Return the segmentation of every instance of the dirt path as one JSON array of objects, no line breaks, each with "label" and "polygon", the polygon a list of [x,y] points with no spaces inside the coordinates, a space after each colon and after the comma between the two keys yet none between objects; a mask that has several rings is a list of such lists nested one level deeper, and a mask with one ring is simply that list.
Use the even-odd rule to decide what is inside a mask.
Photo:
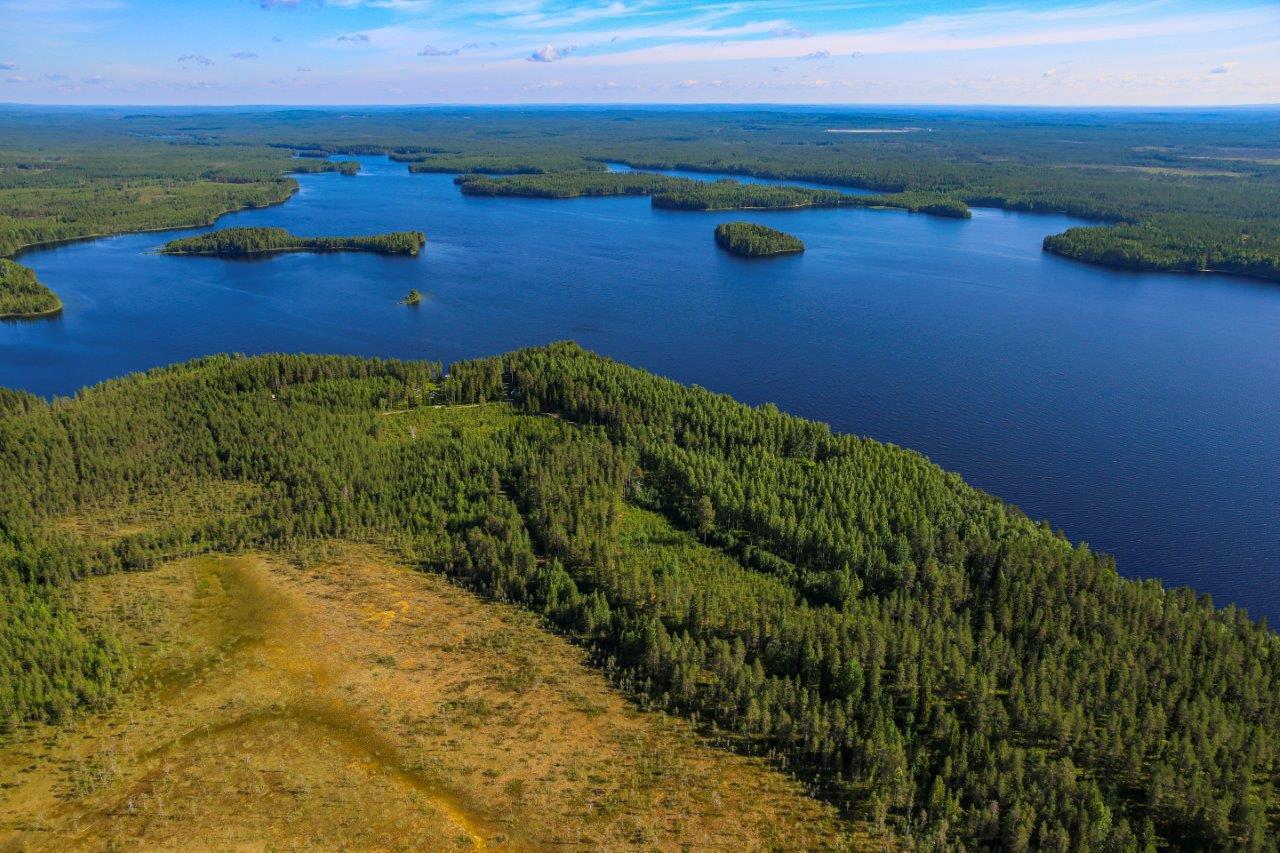
[{"label": "dirt path", "polygon": [[118,709],[65,727],[40,727],[0,745],[0,849],[101,849],[119,846],[158,849],[479,849],[564,847],[723,848],[824,847],[838,844],[831,810],[803,796],[794,782],[758,763],[705,747],[683,724],[662,715],[638,713],[583,664],[582,651],[542,631],[527,613],[482,601],[440,579],[397,566],[373,550],[347,547],[333,560],[305,571],[265,557],[208,557],[175,562],[153,572],[94,579],[80,586],[84,611],[116,626],[141,660],[139,684]]}]

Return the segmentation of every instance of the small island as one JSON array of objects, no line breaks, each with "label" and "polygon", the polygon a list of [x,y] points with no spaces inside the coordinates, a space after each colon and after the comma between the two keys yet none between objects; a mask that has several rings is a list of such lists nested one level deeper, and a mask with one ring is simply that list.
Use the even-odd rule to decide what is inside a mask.
[{"label": "small island", "polygon": [[343,236],[301,237],[293,235],[281,228],[246,228],[224,229],[201,235],[173,240],[159,250],[161,254],[249,257],[273,253],[301,251],[318,252],[359,251],[388,255],[417,255],[425,244],[425,235],[419,231],[405,231],[363,236]]},{"label": "small island", "polygon": [[422,300],[422,294],[416,289],[411,289],[402,301],[402,304],[410,306],[416,306],[420,304]]},{"label": "small island", "polygon": [[0,319],[26,319],[56,314],[63,309],[62,303],[54,292],[39,282],[33,270],[8,259],[0,258]]},{"label": "small island", "polygon": [[715,230],[715,240],[720,247],[733,254],[747,258],[758,258],[799,253],[805,250],[804,244],[799,238],[781,231],[757,224],[741,221],[735,221],[719,224]]}]

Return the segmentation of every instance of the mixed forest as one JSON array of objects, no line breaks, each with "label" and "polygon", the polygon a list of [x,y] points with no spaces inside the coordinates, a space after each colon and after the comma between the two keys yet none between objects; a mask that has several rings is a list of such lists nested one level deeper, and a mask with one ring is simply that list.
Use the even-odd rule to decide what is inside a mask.
[{"label": "mixed forest", "polygon": [[425,244],[425,235],[419,231],[408,231],[362,236],[337,236],[303,237],[290,234],[284,228],[268,227],[239,227],[218,230],[203,234],[171,241],[159,250],[163,254],[186,255],[247,256],[296,251],[318,252],[361,251],[387,255],[417,255]]},{"label": "mixed forest", "polygon": [[[1079,546],[911,452],[659,378],[565,344],[453,365],[446,376],[438,365],[316,356],[214,357],[112,381],[52,403],[14,391],[0,399],[0,572],[8,605],[0,625],[0,722],[58,718],[110,701],[130,667],[108,629],[77,623],[67,603],[69,585],[86,574],[149,568],[167,557],[246,548],[292,550],[336,538],[376,543],[497,600],[522,604],[592,649],[595,662],[642,704],[693,718],[732,748],[769,756],[851,813],[928,847],[996,845],[1016,850],[1150,850],[1165,844],[1265,849],[1276,835],[1280,734],[1280,638],[1235,608],[1218,609],[1203,595],[1120,578],[1110,559]],[[161,527],[96,541],[64,522],[115,505],[154,502],[159,494],[175,501]],[[201,512],[183,511],[181,498],[213,483],[240,496]]]}]

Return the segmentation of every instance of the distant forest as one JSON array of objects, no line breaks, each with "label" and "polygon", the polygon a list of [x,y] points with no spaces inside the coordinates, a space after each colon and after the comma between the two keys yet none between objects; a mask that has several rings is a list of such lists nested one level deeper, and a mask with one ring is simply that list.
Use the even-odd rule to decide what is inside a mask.
[{"label": "distant forest", "polygon": [[[382,110],[339,114],[325,110],[209,111],[192,114],[102,110],[86,113],[7,109],[0,147],[0,255],[11,256],[27,245],[106,233],[207,224],[224,211],[281,202],[295,190],[289,171],[355,171],[359,164],[328,162],[329,155],[388,154],[416,171],[509,174],[569,181],[562,173],[599,173],[607,160],[642,168],[680,169],[821,182],[877,191],[879,195],[841,203],[898,207],[937,215],[964,217],[973,206],[1071,214],[1100,222],[1046,238],[1045,249],[1074,259],[1125,269],[1216,271],[1280,281],[1280,112],[1262,109],[1163,112],[1018,110],[736,110],[672,111],[633,109],[507,111],[460,109]],[[653,194],[655,205],[704,209],[747,207],[743,190],[695,190]],[[855,125],[863,130],[919,128],[909,133],[832,133]],[[527,182],[492,189],[548,186]],[[780,206],[776,195],[761,206]]]},{"label": "distant forest", "polygon": [[425,235],[419,231],[408,231],[362,236],[339,236],[301,237],[289,234],[285,229],[272,227],[243,227],[224,229],[171,241],[160,249],[162,254],[186,255],[249,256],[273,253],[302,251],[313,252],[362,251],[388,255],[417,255],[425,243]]}]

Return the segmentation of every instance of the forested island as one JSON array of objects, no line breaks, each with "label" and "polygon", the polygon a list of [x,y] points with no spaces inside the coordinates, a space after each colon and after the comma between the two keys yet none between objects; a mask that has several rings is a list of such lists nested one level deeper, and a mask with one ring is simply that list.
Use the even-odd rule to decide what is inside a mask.
[{"label": "forested island", "polygon": [[[1175,216],[1170,224],[1144,223],[1121,223],[1109,226],[1072,228],[1060,234],[1047,236],[1042,243],[1046,251],[1076,260],[1119,269],[1188,272],[1221,272],[1280,281],[1280,256],[1268,249],[1265,240],[1256,242],[1254,229],[1226,223],[1201,222],[1195,225],[1178,223]],[[1178,236],[1181,230],[1188,236]]]},{"label": "forested island", "polygon": [[789,209],[844,206],[872,208],[898,208],[952,218],[969,218],[969,208],[960,200],[938,193],[913,192],[888,195],[855,195],[829,190],[770,184],[746,183],[731,179],[705,181],[634,171],[630,172],[570,172],[513,176],[497,178],[474,174],[459,175],[455,180],[464,194],[483,196],[508,196],[555,199],[609,196],[649,196],[654,207],[680,210],[701,211],[752,209]]},{"label": "forested island", "polygon": [[[451,365],[319,356],[213,357],[108,382],[53,404],[21,392],[0,392],[0,581],[0,725],[60,719],[114,701],[131,671],[108,623],[79,620],[71,603],[77,577],[154,567],[181,555],[259,549],[315,566],[310,550],[344,538],[375,545],[497,601],[519,604],[592,650],[591,660],[645,707],[695,718],[733,748],[766,756],[809,780],[810,790],[909,846],[1143,850],[1166,846],[1261,848],[1275,835],[1280,724],[1280,640],[1236,608],[1216,609],[1204,595],[1120,578],[1111,559],[1067,540],[918,454],[653,376],[564,343]],[[145,520],[104,527],[98,520],[150,506]]]},{"label": "forested island", "polygon": [[833,191],[759,184],[746,184],[734,180],[702,181],[643,172],[566,172],[496,178],[472,174],[462,175],[455,179],[462,192],[467,195],[506,196],[558,199],[607,196],[649,196],[654,207],[691,210],[772,209],[837,206],[844,204],[859,205],[862,198]]},{"label": "forested island", "polygon": [[803,241],[787,233],[761,225],[742,221],[720,223],[715,227],[714,237],[717,245],[729,252],[742,257],[753,258],[766,257],[804,252],[805,248]]},{"label": "forested island", "polygon": [[61,301],[53,292],[39,281],[33,270],[8,259],[0,258],[0,319],[13,318],[28,318],[51,315],[62,309]]},{"label": "forested island", "polygon": [[205,234],[170,241],[157,251],[163,254],[184,255],[251,256],[283,252],[337,252],[346,251],[369,252],[387,255],[417,255],[425,244],[425,235],[419,231],[406,231],[364,236],[341,236],[301,237],[292,235],[282,228],[268,227],[243,227],[222,229]]}]

